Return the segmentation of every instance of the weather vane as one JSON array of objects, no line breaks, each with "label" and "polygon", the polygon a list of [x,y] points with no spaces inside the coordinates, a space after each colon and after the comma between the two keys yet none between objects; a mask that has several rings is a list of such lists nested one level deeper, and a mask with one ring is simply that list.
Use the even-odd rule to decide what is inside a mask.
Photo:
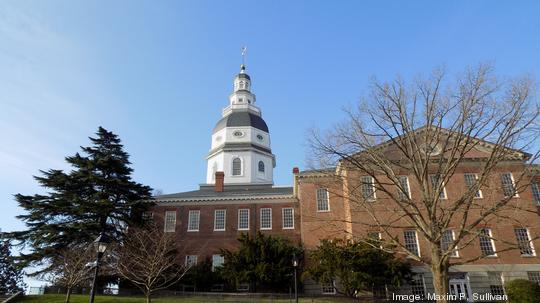
[{"label": "weather vane", "polygon": [[242,65],[245,65],[245,58],[247,51],[247,46],[243,46],[241,49],[242,61]]}]

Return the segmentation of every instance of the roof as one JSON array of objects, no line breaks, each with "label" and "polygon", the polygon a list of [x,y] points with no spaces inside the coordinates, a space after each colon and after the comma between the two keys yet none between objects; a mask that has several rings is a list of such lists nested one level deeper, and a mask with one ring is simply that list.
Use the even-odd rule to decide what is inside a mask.
[{"label": "roof", "polygon": [[279,198],[291,198],[293,194],[293,187],[274,187],[270,185],[225,185],[223,192],[214,192],[214,185],[202,185],[199,190],[190,191],[171,194],[161,195],[154,197],[156,202],[165,201],[192,201],[215,200],[240,200],[248,198],[266,199]]},{"label": "roof", "polygon": [[247,78],[245,79],[251,80],[249,75],[248,75],[244,73],[240,73],[236,76],[239,78]]},{"label": "roof", "polygon": [[250,126],[268,133],[268,127],[265,121],[259,116],[250,112],[246,111],[233,111],[228,115],[219,120],[213,130],[213,134],[226,127],[241,127]]}]

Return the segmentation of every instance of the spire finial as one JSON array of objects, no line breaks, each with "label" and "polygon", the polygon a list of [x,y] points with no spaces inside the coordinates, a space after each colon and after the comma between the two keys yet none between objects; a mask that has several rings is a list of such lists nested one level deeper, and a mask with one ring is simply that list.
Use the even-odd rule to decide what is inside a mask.
[{"label": "spire finial", "polygon": [[241,71],[239,72],[244,73],[245,71],[245,59],[247,52],[247,46],[243,46],[241,49],[242,62],[241,67]]}]

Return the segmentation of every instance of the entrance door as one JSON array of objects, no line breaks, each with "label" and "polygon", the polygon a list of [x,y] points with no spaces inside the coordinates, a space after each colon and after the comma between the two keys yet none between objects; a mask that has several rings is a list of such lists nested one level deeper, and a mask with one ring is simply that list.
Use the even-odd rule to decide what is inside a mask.
[{"label": "entrance door", "polygon": [[467,280],[468,279],[451,279],[449,282],[450,294],[456,296],[458,300],[465,300],[463,301],[471,302],[471,296],[469,284]]}]

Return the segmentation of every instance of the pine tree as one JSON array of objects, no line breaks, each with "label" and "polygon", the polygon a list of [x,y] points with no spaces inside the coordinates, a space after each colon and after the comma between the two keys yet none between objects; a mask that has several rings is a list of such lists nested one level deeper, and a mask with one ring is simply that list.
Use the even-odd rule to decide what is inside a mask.
[{"label": "pine tree", "polygon": [[30,252],[19,256],[22,266],[39,265],[46,265],[36,274],[47,271],[50,262],[57,252],[71,245],[91,242],[103,231],[120,241],[128,225],[134,224],[142,211],[150,204],[146,202],[151,198],[151,188],[133,181],[131,175],[133,171],[130,167],[129,156],[124,150],[119,137],[99,126],[96,138],[89,138],[92,143],[90,147],[81,147],[82,152],[64,159],[73,168],[68,172],[52,169],[40,172],[41,176],[34,176],[40,186],[46,189],[47,194],[26,195],[18,194],[14,198],[27,213],[17,217],[25,222],[27,230],[8,234],[14,239],[19,240],[20,245],[30,248]]},{"label": "pine tree", "polygon": [[23,282],[23,274],[21,270],[15,265],[13,257],[11,255],[10,249],[10,245],[8,241],[0,239],[0,294],[13,293],[21,291],[25,288],[25,284]]}]

